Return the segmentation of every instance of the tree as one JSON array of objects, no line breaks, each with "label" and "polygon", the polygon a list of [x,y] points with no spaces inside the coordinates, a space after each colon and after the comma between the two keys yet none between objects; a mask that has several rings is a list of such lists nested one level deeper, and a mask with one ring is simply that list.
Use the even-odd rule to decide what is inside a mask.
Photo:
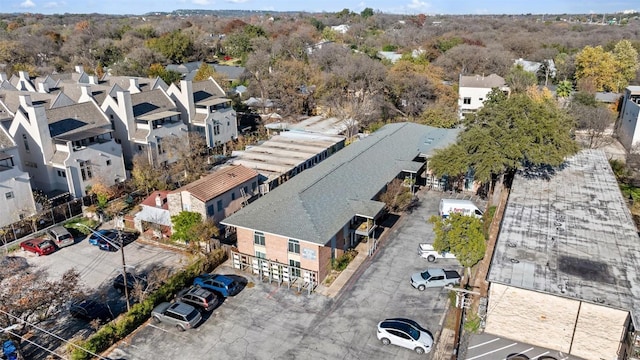
[{"label": "tree", "polygon": [[360,14],[362,16],[360,17],[366,18],[370,17],[374,15],[374,12],[372,8],[366,7],[368,8],[363,9]]},{"label": "tree", "polygon": [[202,223],[202,217],[200,213],[193,212],[187,211],[182,211],[176,215],[170,217],[173,225],[172,239],[182,241],[187,243],[198,240],[198,237],[194,231],[198,225],[198,224]]},{"label": "tree", "polygon": [[166,176],[163,176],[163,172],[159,169],[152,166],[145,155],[141,154],[136,154],[133,159],[133,167],[131,171],[132,182],[138,190],[144,190],[148,194],[154,190],[163,190],[167,188]]},{"label": "tree", "polygon": [[522,166],[537,165],[545,165],[556,166],[562,163],[566,157],[576,152],[578,148],[570,133],[574,123],[572,118],[558,107],[553,101],[544,98],[534,101],[526,94],[516,94],[507,98],[498,91],[493,91],[480,111],[467,120],[464,130],[459,134],[457,143],[447,148],[437,151],[430,161],[430,167],[435,175],[460,176],[472,168],[475,180],[492,184],[492,180],[497,177],[500,183],[505,173],[510,173]]},{"label": "tree", "polygon": [[386,204],[388,210],[392,212],[400,212],[406,210],[410,205],[412,201],[413,195],[410,190],[410,187],[404,186],[403,182],[399,179],[395,179],[390,183],[388,184],[385,192],[380,196],[380,200]]},{"label": "tree", "polygon": [[430,218],[429,222],[433,224],[435,237],[433,245],[434,249],[439,252],[446,251],[454,254],[462,266],[469,269],[480,261],[484,256],[486,248],[486,241],[483,229],[483,224],[481,219],[456,213],[453,213],[445,219],[435,215]]},{"label": "tree", "polygon": [[619,91],[625,88],[631,80],[635,79],[639,67],[638,58],[638,53],[629,40],[622,40],[617,42],[613,50],[613,56],[616,62],[617,73],[618,77],[616,85],[617,85],[616,91]]},{"label": "tree", "polygon": [[159,63],[153,63],[150,67],[147,73],[148,77],[153,78],[160,77],[165,83],[170,84],[178,82],[181,78],[181,75],[178,71],[168,70],[163,66]]},{"label": "tree", "polygon": [[507,75],[506,79],[505,79],[511,91],[515,93],[521,93],[525,91],[528,87],[536,84],[537,79],[535,74],[524,70],[523,66],[518,64],[512,67]]},{"label": "tree", "polygon": [[605,136],[606,131],[612,126],[615,120],[615,116],[613,112],[606,107],[596,102],[592,94],[584,94],[587,96],[577,96],[581,93],[577,93],[572,102],[569,110],[576,120],[577,128],[584,141],[589,148],[598,148],[606,144],[610,141],[610,137]]},{"label": "tree", "polygon": [[192,55],[194,48],[194,44],[188,35],[179,30],[176,30],[157,38],[147,40],[147,45],[148,47],[157,51],[164,55],[168,60],[174,63],[181,63],[186,61]]},{"label": "tree", "polygon": [[209,79],[207,78],[212,77],[216,76],[216,72],[213,67],[206,63],[207,62],[202,62],[193,79],[193,81],[199,81]]},{"label": "tree", "polygon": [[566,98],[570,96],[573,91],[573,86],[570,81],[566,80],[564,80],[560,82],[559,81],[556,91],[557,96],[561,98]]},{"label": "tree", "polygon": [[416,118],[416,122],[422,124],[440,128],[455,128],[460,122],[458,115],[454,107],[447,106],[441,105],[435,105],[428,108]]},{"label": "tree", "polygon": [[186,139],[183,137],[167,137],[163,138],[168,156],[176,160],[170,166],[170,172],[172,176],[180,180],[181,183],[188,183],[199,178],[205,173],[207,164],[206,158],[207,148],[203,135],[195,132],[189,132]]},{"label": "tree", "polygon": [[597,91],[601,91],[605,90],[612,91],[617,91],[617,83],[619,78],[616,73],[616,60],[612,53],[605,51],[602,46],[591,47],[587,46],[577,54],[575,59],[576,69],[576,79],[579,80],[589,78],[593,80]]}]

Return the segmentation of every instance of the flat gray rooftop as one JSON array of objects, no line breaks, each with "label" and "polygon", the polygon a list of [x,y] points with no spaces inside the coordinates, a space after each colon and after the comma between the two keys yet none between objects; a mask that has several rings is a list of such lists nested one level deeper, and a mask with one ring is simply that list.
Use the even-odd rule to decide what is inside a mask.
[{"label": "flat gray rooftop", "polygon": [[635,324],[640,324],[640,281],[637,270],[640,266],[640,239],[630,213],[603,150],[584,150],[567,160],[563,166],[550,172],[520,171],[515,177],[503,219],[488,277],[488,281],[630,311]]}]

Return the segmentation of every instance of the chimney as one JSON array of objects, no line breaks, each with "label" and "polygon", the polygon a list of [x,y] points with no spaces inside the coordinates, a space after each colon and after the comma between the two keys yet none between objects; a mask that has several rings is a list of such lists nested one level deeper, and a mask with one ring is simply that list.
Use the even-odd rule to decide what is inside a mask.
[{"label": "chimney", "polygon": [[29,75],[27,71],[20,71],[18,72],[20,80],[30,81]]},{"label": "chimney", "polygon": [[94,75],[93,76],[89,76],[88,78],[89,80],[89,84],[95,85],[98,84],[98,77]]},{"label": "chimney", "polygon": [[48,85],[42,82],[38,83],[38,92],[41,93],[49,93],[49,89]]},{"label": "chimney", "polygon": [[81,74],[84,72],[84,69],[82,65],[76,65],[75,68],[75,72]]},{"label": "chimney", "polygon": [[3,72],[0,72],[0,82],[4,81],[8,81],[7,74]]},{"label": "chimney", "polygon": [[161,208],[163,204],[162,198],[160,194],[158,193],[156,196],[155,201],[156,207]]},{"label": "chimney", "polygon": [[28,94],[21,95],[23,94],[19,95],[19,101],[21,106],[26,108],[27,107],[31,107],[32,105],[31,96]]},{"label": "chimney", "polygon": [[140,92],[140,90],[138,84],[138,79],[136,78],[130,78],[130,85],[128,90],[132,93],[136,93]]},{"label": "chimney", "polygon": [[81,102],[88,101],[91,97],[90,86],[86,84],[80,84],[81,95],[79,101]]}]

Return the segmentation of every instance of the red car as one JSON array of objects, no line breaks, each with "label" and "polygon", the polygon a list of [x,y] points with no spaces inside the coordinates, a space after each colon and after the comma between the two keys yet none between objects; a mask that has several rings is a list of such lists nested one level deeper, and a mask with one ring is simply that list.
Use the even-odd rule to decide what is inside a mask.
[{"label": "red car", "polygon": [[38,256],[43,255],[47,255],[54,252],[56,249],[54,243],[50,239],[40,238],[37,238],[24,241],[19,244],[23,251],[29,251],[34,253]]}]

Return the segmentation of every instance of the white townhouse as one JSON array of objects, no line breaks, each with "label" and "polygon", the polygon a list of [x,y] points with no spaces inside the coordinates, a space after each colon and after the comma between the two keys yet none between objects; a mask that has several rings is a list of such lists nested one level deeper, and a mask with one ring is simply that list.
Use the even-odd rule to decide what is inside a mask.
[{"label": "white townhouse", "polygon": [[168,152],[167,144],[169,140],[176,141],[188,141],[187,132],[187,126],[181,121],[181,114],[173,101],[162,88],[132,94],[128,91],[116,91],[115,96],[106,97],[102,105],[103,110],[113,123],[115,141],[121,144],[126,165],[132,165],[134,155],[143,154],[151,164],[158,166],[166,165],[176,160]]},{"label": "white townhouse", "polygon": [[98,181],[108,185],[123,181],[126,177],[121,147],[113,140],[111,122],[97,104],[93,101],[77,104],[46,108],[43,104],[33,102],[30,94],[20,94],[19,99],[19,106],[9,128],[9,134],[16,141],[24,169],[30,174],[33,186],[46,192],[67,191],[74,197],[84,196],[91,185]]},{"label": "white townhouse", "polygon": [[499,89],[508,94],[509,90],[504,79],[496,74],[492,74],[488,76],[480,75],[467,76],[459,75],[459,95],[458,106],[460,118],[464,118],[465,114],[472,113],[481,108],[489,93],[495,88]]},{"label": "white townhouse", "polygon": [[167,92],[175,102],[182,116],[183,122],[189,126],[189,130],[199,132],[205,139],[208,147],[215,147],[226,143],[237,138],[237,115],[231,104],[231,99],[227,98],[224,91],[215,80],[209,78],[202,81],[194,82],[187,80],[181,80],[179,86],[171,83]]},{"label": "white townhouse", "polygon": [[32,215],[36,212],[36,208],[31,187],[29,174],[22,170],[20,166],[20,158],[17,146],[4,127],[0,126],[0,228]]}]

